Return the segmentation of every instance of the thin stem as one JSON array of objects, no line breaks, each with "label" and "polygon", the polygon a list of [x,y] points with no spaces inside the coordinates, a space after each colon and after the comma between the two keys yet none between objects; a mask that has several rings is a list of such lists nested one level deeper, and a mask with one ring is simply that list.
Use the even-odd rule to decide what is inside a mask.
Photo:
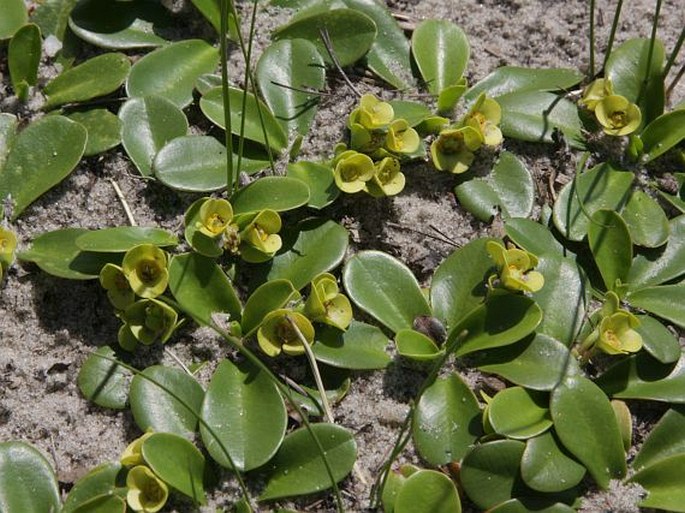
[{"label": "thin stem", "polygon": [[654,48],[655,44],[659,18],[662,2],[662,0],[657,0],[656,4],[648,53],[645,74],[636,103],[639,104],[644,96],[649,80]]},{"label": "thin stem", "polygon": [[595,18],[595,0],[590,0],[590,9],[589,32],[589,76],[594,78],[595,72],[595,53],[594,34],[595,28],[594,24]]},{"label": "thin stem", "polygon": [[232,141],[232,132],[230,99],[228,81],[228,61],[227,44],[228,22],[228,2],[231,0],[220,0],[220,54],[221,60],[222,92],[225,132],[226,160],[227,172],[227,195],[231,197],[231,191],[234,179]]},{"label": "thin stem", "polygon": [[362,97],[361,93],[356,89],[343,69],[334,51],[330,37],[326,28],[320,29],[320,34],[326,50],[331,60],[338,71],[347,85],[353,92],[357,97]]},{"label": "thin stem", "polygon": [[130,225],[134,227],[138,225],[135,219],[131,209],[127,202],[123,193],[117,183],[113,179],[109,179],[110,182],[117,196],[123,207],[128,220]]},{"label": "thin stem", "polygon": [[684,63],[674,78],[674,79],[668,87],[666,91],[666,97],[669,97],[672,92],[678,83],[685,73],[685,63]]},{"label": "thin stem", "polygon": [[623,4],[623,0],[618,0],[617,6],[614,13],[611,30],[609,36],[608,42],[604,59],[602,69],[605,69],[612,50],[616,32]]},{"label": "thin stem", "polygon": [[190,376],[193,376],[193,374],[180,358],[172,351],[166,346],[164,346],[164,352],[170,356],[182,369],[185,372]]},{"label": "thin stem", "polygon": [[670,55],[668,60],[664,69],[663,76],[666,77],[670,71],[670,70],[674,63],[685,41],[685,28],[683,28],[678,39],[674,48]]}]

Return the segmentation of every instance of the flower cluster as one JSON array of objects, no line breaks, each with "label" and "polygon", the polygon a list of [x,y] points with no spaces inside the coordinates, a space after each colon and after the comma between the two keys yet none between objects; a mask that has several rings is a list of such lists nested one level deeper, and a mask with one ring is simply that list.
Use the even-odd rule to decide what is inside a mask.
[{"label": "flower cluster", "polygon": [[[121,347],[132,352],[139,343],[150,345],[157,342],[165,343],[178,325],[178,314],[172,307],[156,298],[164,293],[168,284],[167,255],[162,249],[150,244],[142,244],[132,248],[125,254],[121,266],[106,264],[102,269],[99,277],[102,287],[106,289],[108,298],[123,322],[118,334],[118,341]],[[136,296],[141,298],[136,302]]]},{"label": "flower cluster", "polygon": [[121,464],[129,469],[126,478],[127,493],[126,498],[128,505],[133,511],[147,513],[154,513],[161,510],[168,498],[169,492],[167,484],[161,479],[147,466],[142,454],[142,447],[145,440],[151,436],[151,432],[145,434],[131,443],[125,450],[120,459]]},{"label": "flower cluster", "polygon": [[620,302],[618,296],[613,292],[608,292],[603,305],[597,314],[599,321],[593,331],[586,337],[581,346],[583,352],[588,353],[594,350],[598,350],[611,355],[635,353],[641,349],[643,343],[641,335],[634,329],[640,326],[640,320],[629,311],[620,308]]},{"label": "flower cluster", "polygon": [[14,255],[17,244],[17,240],[14,233],[0,226],[0,280],[1,280],[6,270],[11,266],[14,261]]},{"label": "flower cluster", "polygon": [[400,160],[416,157],[422,150],[421,140],[416,130],[403,118],[396,118],[391,104],[381,101],[371,94],[364,94],[360,100],[359,106],[353,110],[348,119],[348,126],[350,133],[350,141],[349,148],[343,144],[339,145],[332,163],[336,185],[344,192],[353,193],[364,191],[375,197],[396,195],[403,190],[405,183],[405,176],[400,170]]},{"label": "flower cluster", "polygon": [[594,81],[586,87],[580,102],[585,108],[594,113],[597,120],[606,134],[614,136],[630,135],[640,126],[642,119],[640,108],[621,95],[614,94],[612,82],[607,78],[601,78]]},{"label": "flower cluster", "polygon": [[498,126],[501,119],[501,108],[496,101],[481,94],[461,121],[440,131],[437,138],[432,142],[430,149],[432,160],[436,168],[441,171],[448,171],[455,174],[463,173],[468,170],[475,157],[474,153],[484,145],[494,147],[500,144],[503,139],[502,133]]},{"label": "flower cluster", "polygon": [[536,292],[544,286],[544,278],[541,273],[531,270],[538,265],[538,258],[530,252],[511,246],[507,248],[495,241],[488,241],[486,245],[487,252],[494,261],[498,269],[499,274],[490,276],[488,282],[491,289],[502,288],[516,292]]},{"label": "flower cluster", "polygon": [[310,285],[310,294],[305,303],[298,308],[274,310],[265,317],[257,332],[257,339],[260,349],[269,356],[274,357],[282,352],[289,355],[302,355],[305,351],[304,342],[310,345],[314,342],[315,330],[312,322],[324,323],[335,327],[343,331],[348,327],[352,320],[352,309],[348,298],[340,292],[335,277],[327,273],[323,273],[313,279]]}]

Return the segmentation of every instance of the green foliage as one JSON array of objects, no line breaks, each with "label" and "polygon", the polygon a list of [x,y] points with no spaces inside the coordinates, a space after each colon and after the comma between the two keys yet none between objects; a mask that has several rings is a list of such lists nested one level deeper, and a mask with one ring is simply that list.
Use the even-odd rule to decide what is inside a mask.
[{"label": "green foliage", "polygon": [[22,0],[2,0],[1,5],[3,13],[2,19],[0,22],[0,40],[8,39],[12,37],[21,27],[25,25],[28,20],[27,10]]},{"label": "green foliage", "polygon": [[15,442],[10,441],[0,443],[0,503],[5,511],[20,511],[28,513],[41,513],[52,510],[58,510],[60,506],[59,492],[56,474],[48,461],[41,453],[31,446],[23,442]]},{"label": "green foliage", "polygon": [[10,41],[8,49],[8,62],[12,86],[16,94],[22,101],[26,101],[28,97],[29,87],[36,85],[38,68],[40,60],[41,48],[41,35],[40,30],[36,24],[27,24],[17,30]]}]

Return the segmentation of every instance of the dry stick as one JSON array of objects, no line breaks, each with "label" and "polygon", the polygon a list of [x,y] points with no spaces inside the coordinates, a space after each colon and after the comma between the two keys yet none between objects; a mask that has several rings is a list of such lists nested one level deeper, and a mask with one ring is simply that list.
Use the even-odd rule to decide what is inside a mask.
[{"label": "dry stick", "polygon": [[355,95],[359,98],[362,96],[360,92],[354,86],[347,75],[343,70],[337,57],[333,49],[329,34],[326,28],[322,28],[324,29],[320,29],[320,34],[326,50],[334,65],[343,78],[348,87],[352,90]]},{"label": "dry stick", "polygon": [[387,225],[393,228],[411,232],[445,243],[452,245],[456,247],[459,245],[454,242],[443,234],[438,231],[442,237],[438,237],[429,233],[418,230],[411,227],[401,225],[397,223],[391,222],[386,222]]},{"label": "dry stick", "polygon": [[164,350],[164,352],[168,354],[189,376],[193,376],[193,374],[189,369],[176,354],[167,347],[165,345]]},{"label": "dry stick", "polygon": [[110,182],[116,194],[124,209],[126,215],[128,219],[130,225],[134,227],[138,225],[137,224],[132,212],[121,190],[118,185],[113,179],[109,179]]},{"label": "dry stick", "polygon": [[669,97],[675,87],[685,73],[685,63],[684,63],[676,75],[674,79],[668,87],[666,91],[666,97]]},{"label": "dry stick", "polygon": [[664,78],[667,76],[676,59],[685,40],[685,27],[684,27],[672,52],[669,57],[668,61],[664,69],[663,74]]}]

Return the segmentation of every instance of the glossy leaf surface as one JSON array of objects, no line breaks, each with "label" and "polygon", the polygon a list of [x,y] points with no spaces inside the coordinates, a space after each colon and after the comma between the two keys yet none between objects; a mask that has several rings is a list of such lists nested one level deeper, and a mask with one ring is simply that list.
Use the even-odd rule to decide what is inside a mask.
[{"label": "glossy leaf surface", "polygon": [[309,190],[305,183],[295,178],[276,176],[270,176],[258,179],[242,189],[232,196],[231,201],[235,215],[260,211],[266,209],[282,212],[295,209],[306,204],[309,199]]},{"label": "glossy leaf surface", "polygon": [[557,91],[566,90],[577,84],[583,79],[583,75],[574,69],[560,68],[533,68],[509,66],[503,66],[498,68],[476,84],[466,92],[465,99],[469,102],[475,101],[480,94],[484,92],[492,99],[510,93],[532,91]]},{"label": "glossy leaf surface", "polygon": [[654,160],[675,146],[685,138],[685,109],[678,109],[660,116],[647,125],[641,135],[647,162]]},{"label": "glossy leaf surface", "polygon": [[409,476],[396,494],[394,513],[461,513],[461,503],[455,485],[445,474],[432,470],[421,470]]},{"label": "glossy leaf surface", "polygon": [[283,308],[291,301],[300,297],[299,292],[295,289],[290,281],[283,279],[277,279],[265,283],[258,287],[250,296],[245,304],[241,324],[244,335],[252,332],[259,326],[266,315],[271,311]]},{"label": "glossy leaf surface", "polygon": [[548,227],[544,225],[529,219],[519,218],[511,218],[505,221],[505,230],[508,237],[518,246],[532,253],[538,257],[551,256],[557,257],[569,253],[554,236]]},{"label": "glossy leaf surface", "polygon": [[643,309],[657,316],[670,321],[682,328],[685,328],[685,284],[681,283],[676,285],[667,285],[643,288],[629,295],[629,300],[632,306]]},{"label": "glossy leaf surface", "polygon": [[656,424],[643,444],[639,452],[633,462],[633,469],[640,470],[672,456],[685,453],[685,413],[681,407],[679,408],[672,408],[667,411]]},{"label": "glossy leaf surface", "polygon": [[402,329],[396,333],[395,340],[396,347],[399,355],[416,361],[430,361],[435,359],[444,354],[444,350],[438,348],[434,340],[424,334],[411,329]]},{"label": "glossy leaf surface", "polygon": [[358,253],[348,260],[343,271],[343,283],[348,294],[354,303],[394,332],[411,328],[415,317],[422,315],[430,315],[430,308],[415,277],[406,266],[388,254],[377,251],[364,251]]},{"label": "glossy leaf surface", "polygon": [[295,178],[305,183],[309,187],[310,195],[308,202],[308,206],[316,209],[321,209],[333,203],[340,196],[340,190],[335,184],[333,172],[330,166],[308,161],[299,161],[294,163],[288,164],[287,173],[288,177]]},{"label": "glossy leaf surface", "polygon": [[89,231],[79,236],[76,240],[76,244],[82,251],[107,252],[125,252],[137,245],[144,244],[150,244],[161,247],[172,246],[178,244],[178,240],[175,235],[163,229],[151,227],[129,226],[118,226],[120,227],[106,228],[98,230]]},{"label": "glossy leaf surface", "polygon": [[237,365],[228,360],[221,360],[209,384],[202,407],[202,417],[206,424],[201,426],[200,430],[205,447],[214,460],[226,468],[232,468],[224,450],[226,449],[236,467],[246,471],[259,467],[271,459],[280,445],[284,437],[287,420],[285,405],[276,387],[265,374],[246,362]]},{"label": "glossy leaf surface", "polygon": [[662,363],[674,363],[680,358],[681,352],[680,344],[677,338],[661,323],[653,317],[646,315],[636,315],[641,324],[635,329],[642,335],[643,348],[655,358]]},{"label": "glossy leaf surface", "polygon": [[385,368],[390,362],[391,358],[385,349],[390,341],[378,327],[354,320],[344,332],[330,326],[323,325],[317,326],[315,343],[312,348],[317,360],[331,366],[347,369],[366,370]]},{"label": "glossy leaf surface", "polygon": [[14,441],[0,443],[0,508],[3,512],[44,513],[50,511],[58,511],[60,507],[59,489],[56,474],[49,462],[39,451],[27,443]]},{"label": "glossy leaf surface", "polygon": [[685,475],[682,471],[685,461],[685,454],[682,453],[662,460],[642,470],[631,477],[630,481],[638,483],[647,491],[647,497],[640,502],[640,507],[653,508],[674,512],[685,512]]},{"label": "glossy leaf surface", "polygon": [[552,425],[549,410],[547,404],[548,399],[546,394],[529,391],[521,387],[510,387],[497,393],[489,404],[488,411],[489,421],[495,432],[508,438],[519,439],[528,439],[541,434],[549,429]]},{"label": "glossy leaf surface", "polygon": [[[102,507],[102,513],[125,513],[126,507],[125,502],[113,494],[116,484],[116,478],[122,467],[118,461],[103,464],[90,471],[87,475],[81,478],[76,482],[66,498],[61,513],[89,513],[93,511],[101,511],[94,506]],[[102,503],[106,503],[103,508]]]},{"label": "glossy leaf surface", "polygon": [[125,150],[143,176],[150,176],[152,172],[152,163],[155,156],[168,142],[175,138],[186,135],[188,128],[188,122],[184,113],[170,101],[160,96],[153,95],[142,98],[130,98],[120,109],[118,115],[122,124],[122,142]]},{"label": "glossy leaf surface", "polygon": [[607,290],[615,290],[617,282],[625,283],[632,261],[632,242],[628,227],[619,214],[611,210],[601,209],[594,213],[588,231],[588,241],[595,261],[600,271]]},{"label": "glossy leaf surface", "polygon": [[586,472],[585,468],[566,453],[551,430],[527,441],[521,462],[521,475],[526,485],[537,491],[545,493],[559,492],[577,485],[583,478]]},{"label": "glossy leaf surface", "polygon": [[68,119],[77,122],[86,128],[88,136],[84,154],[85,157],[97,155],[115,147],[121,142],[121,123],[118,117],[106,109],[100,108],[81,112],[77,112],[67,115]]},{"label": "glossy leaf surface", "polygon": [[3,0],[2,7],[3,11],[3,15],[0,21],[0,40],[11,38],[17,30],[19,30],[28,21],[27,8],[22,0]]},{"label": "glossy leaf surface", "polygon": [[157,365],[148,367],[139,375],[134,376],[130,386],[129,395],[132,415],[137,425],[144,432],[151,430],[158,432],[174,433],[186,437],[192,437],[197,428],[198,418],[204,395],[204,391],[199,383],[191,376],[179,369]]},{"label": "glossy leaf surface", "polygon": [[419,399],[412,420],[412,431],[416,447],[421,457],[433,465],[441,465],[461,460],[482,433],[480,407],[473,393],[456,373],[444,378],[440,378],[430,385]]},{"label": "glossy leaf surface", "polygon": [[658,247],[666,243],[669,237],[669,221],[660,205],[650,196],[644,192],[639,190],[634,190],[631,195],[621,215],[628,227],[633,243],[640,246],[651,248]]},{"label": "glossy leaf surface", "polygon": [[[42,42],[40,30],[36,24],[26,24],[16,31],[9,43],[8,47],[7,60],[12,86],[16,95],[24,102],[28,95],[28,87],[36,84],[38,68],[41,54],[41,44]],[[3,16],[7,16],[10,6],[3,5]]]},{"label": "glossy leaf surface", "polygon": [[78,375],[78,386],[84,396],[98,405],[106,408],[119,409],[125,408],[129,392],[129,382],[132,376],[130,372],[110,359],[119,357],[110,346],[102,346],[91,353],[82,365]]},{"label": "glossy leaf surface", "polygon": [[569,377],[552,391],[550,409],[556,432],[564,447],[584,465],[600,488],[607,489],[610,480],[625,477],[626,467],[623,445],[616,418],[608,399],[600,388],[588,379],[580,376]]},{"label": "glossy leaf surface", "polygon": [[[317,446],[306,428],[300,428],[286,436],[280,449],[267,468],[267,485],[259,498],[264,501],[307,494],[322,491],[332,486]],[[329,424],[312,424],[311,427],[323,447],[335,480],[340,481],[352,470],[356,457],[356,445],[352,434],[340,426]]]}]

